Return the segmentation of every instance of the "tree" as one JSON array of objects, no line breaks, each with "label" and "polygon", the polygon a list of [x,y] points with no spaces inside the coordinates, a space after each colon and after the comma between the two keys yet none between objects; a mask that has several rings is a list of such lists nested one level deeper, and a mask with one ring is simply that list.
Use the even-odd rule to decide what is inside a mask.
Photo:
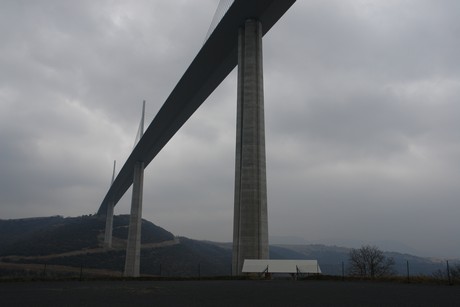
[{"label": "tree", "polygon": [[365,245],[358,249],[352,249],[349,254],[349,261],[350,269],[349,267],[350,274],[356,276],[369,277],[373,278],[392,275],[394,274],[393,267],[395,263],[394,259],[391,257],[386,257],[382,251],[376,246]]},{"label": "tree", "polygon": [[453,280],[457,280],[460,281],[460,264],[458,264],[454,266],[450,269],[450,273],[451,275]]},{"label": "tree", "polygon": [[448,274],[447,269],[439,269],[432,273],[432,276],[436,279],[442,280],[446,280],[450,278],[453,281],[460,281],[460,264],[458,264],[453,266],[449,267],[449,272]]}]

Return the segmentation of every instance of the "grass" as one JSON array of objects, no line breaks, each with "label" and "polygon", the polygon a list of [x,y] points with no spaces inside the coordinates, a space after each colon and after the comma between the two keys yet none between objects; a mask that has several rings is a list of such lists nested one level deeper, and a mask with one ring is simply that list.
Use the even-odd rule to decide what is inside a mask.
[{"label": "grass", "polygon": [[[260,280],[264,277],[248,276],[194,276],[190,277],[172,276],[144,275],[137,278],[131,278],[123,277],[122,271],[116,271],[57,265],[30,264],[0,263],[0,282],[37,281],[55,281],[78,280],[125,280],[142,280],[209,280]],[[320,280],[354,282],[358,281],[369,282],[387,282],[400,283],[423,284],[453,284],[460,285],[460,279],[453,279],[449,282],[446,278],[441,278],[433,276],[422,275],[410,276],[392,276],[376,278],[357,277],[349,276],[321,275],[314,274],[306,276],[300,276],[296,279],[300,281]]]}]

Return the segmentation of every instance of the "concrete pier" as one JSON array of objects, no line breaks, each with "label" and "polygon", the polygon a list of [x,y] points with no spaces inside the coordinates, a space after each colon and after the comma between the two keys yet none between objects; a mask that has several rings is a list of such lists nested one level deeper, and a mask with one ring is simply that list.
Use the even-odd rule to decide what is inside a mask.
[{"label": "concrete pier", "polygon": [[131,208],[129,230],[128,235],[126,255],[124,275],[126,277],[139,277],[140,271],[140,261],[141,239],[142,211],[143,186],[144,168],[144,163],[140,161],[135,163],[134,172]]},{"label": "concrete pier", "polygon": [[238,45],[238,77],[237,110],[236,160],[235,175],[234,224],[232,270],[233,275],[241,275],[244,259],[268,259],[269,255],[267,207],[266,167],[265,152],[264,113],[263,81],[262,28],[260,20],[246,20],[244,27],[239,28]]},{"label": "concrete pier", "polygon": [[[113,201],[109,201],[107,206],[106,215],[106,220],[104,238],[104,247],[107,248],[111,248],[112,246],[113,221],[114,210],[115,202]],[[116,160],[114,160],[113,166],[113,170],[111,184],[112,185],[115,179]]]},{"label": "concrete pier", "polygon": [[106,216],[106,220],[104,238],[104,247],[107,248],[111,248],[112,246],[112,241],[113,223],[114,207],[114,203],[110,202],[107,207]]}]

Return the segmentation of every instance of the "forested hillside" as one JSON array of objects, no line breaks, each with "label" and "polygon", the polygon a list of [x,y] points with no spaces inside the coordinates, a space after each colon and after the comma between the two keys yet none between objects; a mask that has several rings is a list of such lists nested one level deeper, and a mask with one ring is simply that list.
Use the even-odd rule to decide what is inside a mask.
[{"label": "forested hillside", "polygon": [[[9,220],[0,220],[0,275],[5,274],[5,270],[1,266],[25,264],[29,266],[34,265],[58,265],[66,267],[93,269],[104,269],[120,276],[124,269],[129,220],[129,215],[114,216],[113,245],[110,249],[103,248],[105,218],[90,215],[78,217],[66,217],[58,216]],[[142,225],[141,275],[161,276],[211,276],[231,274],[231,243],[221,243],[195,240],[183,237],[176,237],[166,230],[144,219]],[[323,273],[330,275],[342,275],[342,267],[346,275],[349,248],[317,244],[287,245],[270,245],[270,259],[317,259]],[[407,265],[409,262],[411,275],[428,275],[445,267],[445,262],[393,252],[384,254],[394,259],[397,273],[404,276],[407,272]]]}]

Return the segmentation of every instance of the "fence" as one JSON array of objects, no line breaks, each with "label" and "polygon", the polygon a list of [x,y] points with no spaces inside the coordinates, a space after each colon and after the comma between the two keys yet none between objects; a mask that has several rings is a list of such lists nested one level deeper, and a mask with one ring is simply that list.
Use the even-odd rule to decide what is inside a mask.
[{"label": "fence", "polygon": [[[61,278],[69,278],[82,280],[89,278],[118,278],[123,277],[123,273],[121,269],[119,271],[109,270],[105,270],[89,267],[82,264],[79,266],[67,266],[46,264],[30,264],[12,263],[7,266],[0,266],[0,279],[23,278],[42,278],[46,279]],[[395,263],[394,268],[395,274],[391,275],[391,278],[395,278],[401,281],[412,282],[420,282],[427,281],[451,284],[460,284],[460,262],[446,261],[437,263],[423,264],[407,260]],[[192,264],[166,263],[158,263],[154,269],[143,270],[141,265],[141,272],[143,277],[188,278],[194,278],[223,276],[232,277],[231,263],[224,267],[221,265],[217,266],[209,263],[197,262]],[[323,278],[326,276],[332,278],[345,280],[357,278],[349,274],[349,266],[346,260],[336,263],[319,263],[322,273]]]}]

